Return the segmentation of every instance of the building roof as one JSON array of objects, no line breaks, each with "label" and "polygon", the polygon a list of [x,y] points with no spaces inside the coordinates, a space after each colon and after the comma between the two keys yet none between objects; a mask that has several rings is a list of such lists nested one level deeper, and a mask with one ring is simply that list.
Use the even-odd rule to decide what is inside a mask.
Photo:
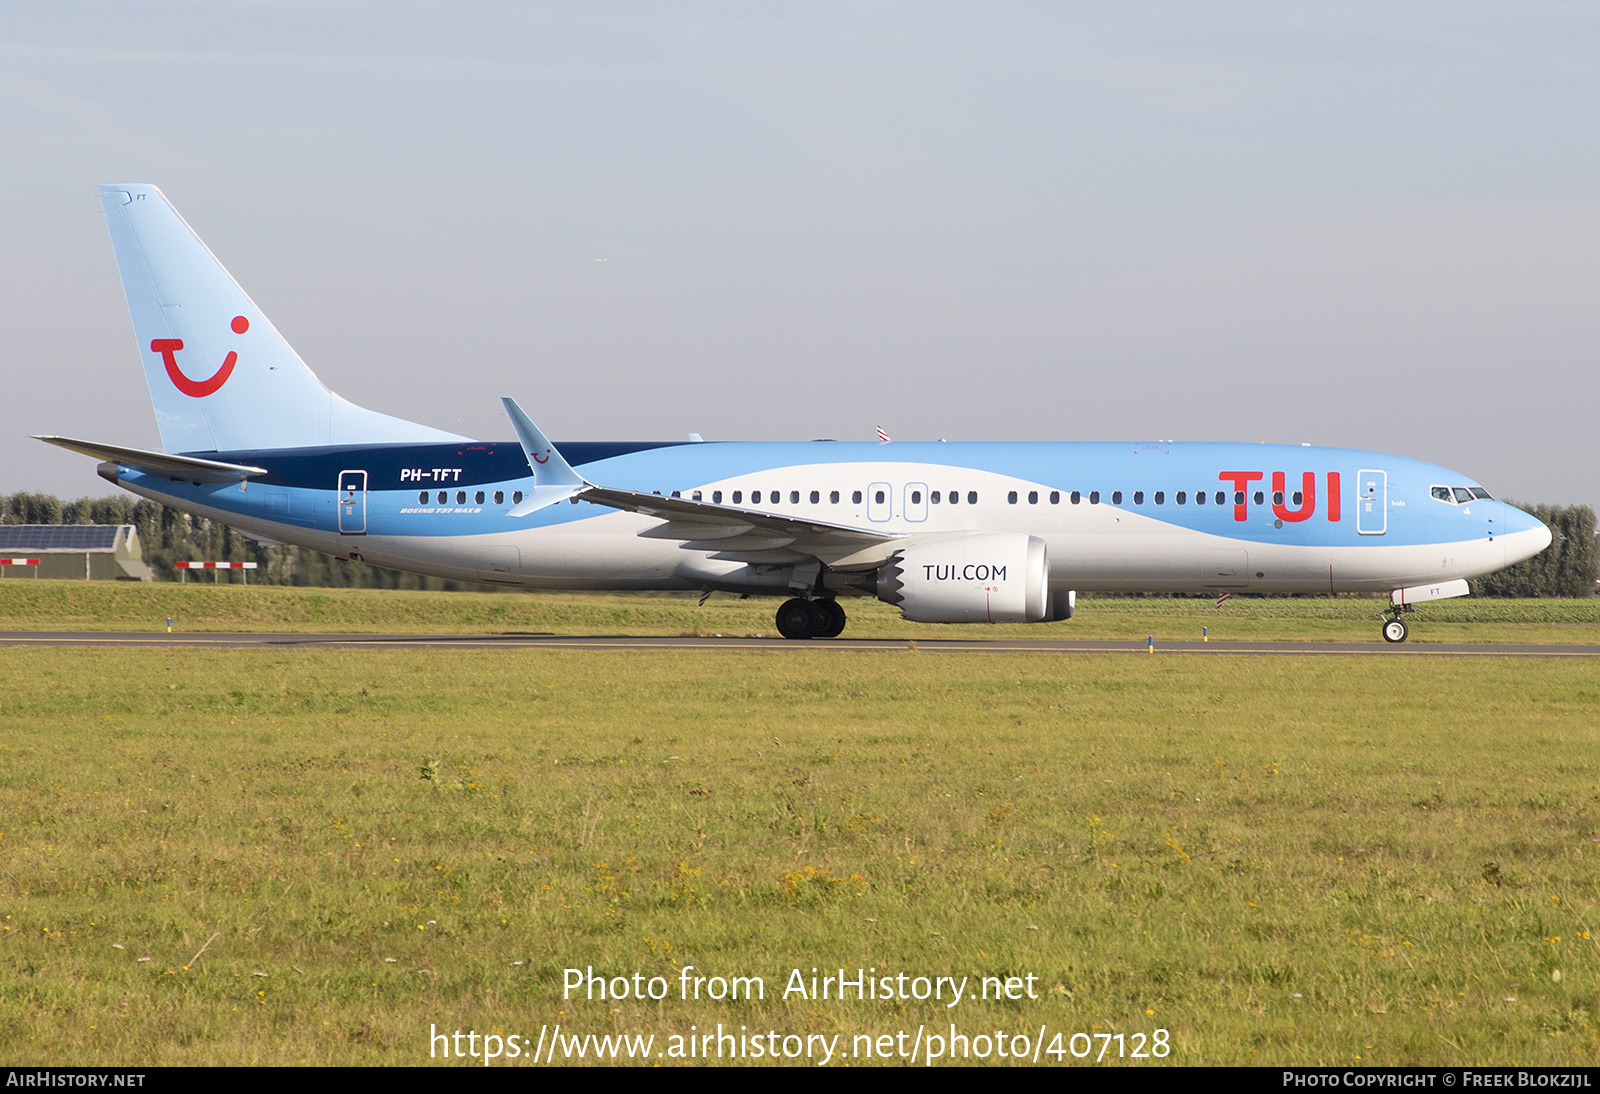
[{"label": "building roof", "polygon": [[115,550],[118,537],[122,530],[133,526],[115,525],[0,525],[0,552],[29,551],[33,552],[50,551],[94,552]]}]

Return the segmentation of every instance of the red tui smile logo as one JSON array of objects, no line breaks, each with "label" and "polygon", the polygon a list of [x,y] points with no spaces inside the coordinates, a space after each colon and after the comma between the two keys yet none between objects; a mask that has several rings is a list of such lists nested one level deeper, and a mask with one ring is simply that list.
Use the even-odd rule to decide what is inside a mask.
[{"label": "red tui smile logo", "polygon": [[[184,394],[196,398],[202,398],[217,392],[229,379],[238,359],[236,351],[229,351],[217,372],[204,381],[194,381],[183,373],[176,361],[176,354],[184,348],[182,339],[156,339],[151,342],[151,350],[162,355],[166,371],[173,384]],[[244,334],[249,328],[249,320],[243,316],[235,316],[231,322],[231,328],[235,334]]]}]

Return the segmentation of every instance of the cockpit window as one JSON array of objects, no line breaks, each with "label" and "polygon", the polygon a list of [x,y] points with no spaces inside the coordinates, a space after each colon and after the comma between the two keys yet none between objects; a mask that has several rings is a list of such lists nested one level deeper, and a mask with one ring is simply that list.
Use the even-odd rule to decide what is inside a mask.
[{"label": "cockpit window", "polygon": [[1488,491],[1481,487],[1449,487],[1436,485],[1430,488],[1430,493],[1433,498],[1454,505],[1462,505],[1469,504],[1475,500],[1493,500]]}]

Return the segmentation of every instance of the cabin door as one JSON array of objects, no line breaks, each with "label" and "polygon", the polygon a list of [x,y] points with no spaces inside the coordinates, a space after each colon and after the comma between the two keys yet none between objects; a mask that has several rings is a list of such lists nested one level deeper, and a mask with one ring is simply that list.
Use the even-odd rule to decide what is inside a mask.
[{"label": "cabin door", "polygon": [[1357,532],[1363,535],[1381,535],[1386,533],[1387,507],[1387,473],[1382,470],[1361,470],[1358,475]]},{"label": "cabin door", "polygon": [[363,470],[347,470],[340,473],[338,487],[338,526],[342,535],[364,535],[367,531],[366,510],[367,472]]}]

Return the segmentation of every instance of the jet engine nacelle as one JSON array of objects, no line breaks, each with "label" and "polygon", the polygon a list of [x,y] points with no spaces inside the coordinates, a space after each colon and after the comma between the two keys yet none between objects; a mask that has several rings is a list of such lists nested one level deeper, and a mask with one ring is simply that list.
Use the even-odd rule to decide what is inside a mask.
[{"label": "jet engine nacelle", "polygon": [[910,545],[878,573],[878,598],[899,607],[907,621],[936,623],[1019,623],[1043,621],[1050,613],[1047,548],[1043,539],[1022,534],[980,532]]}]

